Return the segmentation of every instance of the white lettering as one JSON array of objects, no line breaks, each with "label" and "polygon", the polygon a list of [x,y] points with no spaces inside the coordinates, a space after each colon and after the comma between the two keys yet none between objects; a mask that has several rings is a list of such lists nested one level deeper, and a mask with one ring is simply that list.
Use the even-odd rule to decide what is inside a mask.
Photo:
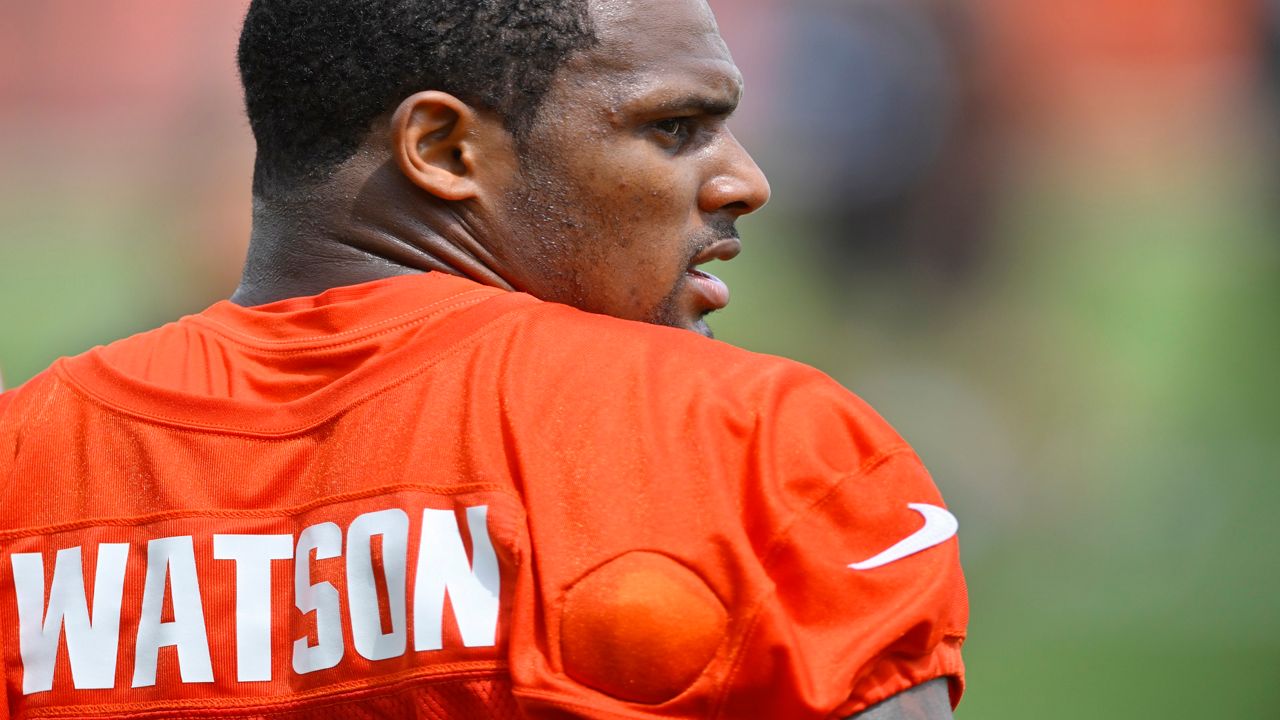
[{"label": "white lettering", "polygon": [[317,644],[309,647],[307,636],[294,641],[292,664],[295,673],[305,674],[334,667],[342,660],[345,651],[341,623],[339,596],[336,588],[328,581],[311,585],[310,563],[313,550],[317,560],[334,558],[341,554],[342,542],[342,530],[331,521],[306,528],[300,535],[295,553],[295,605],[303,615],[315,612]]},{"label": "white lettering", "polygon": [[65,625],[73,685],[78,689],[102,689],[114,687],[117,663],[121,601],[129,544],[103,543],[98,545],[98,557],[95,575],[92,620],[88,611],[84,583],[81,547],[58,550],[49,596],[48,613],[44,614],[44,566],[42,553],[19,553],[11,556],[19,622],[19,649],[23,664],[23,695],[52,690],[60,634]]},{"label": "white lettering", "polygon": [[[191,536],[176,536],[149,541],[146,573],[135,652],[135,662],[132,687],[154,686],[156,682],[158,652],[161,647],[176,646],[181,680],[185,683],[212,682],[213,677],[205,622]],[[173,615],[173,622],[161,622],[166,585],[169,593]]]},{"label": "white lettering", "polygon": [[236,577],[236,616],[237,679],[242,682],[270,681],[272,677],[271,621],[272,617],[271,561],[289,559],[294,555],[292,535],[228,535],[214,534],[213,539],[213,555],[216,560],[234,560]]},{"label": "white lettering", "polygon": [[500,576],[497,559],[488,533],[487,506],[475,506],[466,510],[473,551],[473,560],[469,565],[453,510],[424,509],[414,591],[414,650],[437,650],[443,647],[442,630],[445,597],[448,593],[463,644],[468,647],[494,646],[496,639],[500,591]]},{"label": "white lettering", "polygon": [[[152,687],[160,683],[213,683],[211,641],[229,643],[234,635],[237,681],[262,683],[276,679],[275,643],[287,640],[301,618],[301,637],[293,635],[291,668],[298,676],[339,667],[349,642],[360,657],[376,662],[444,647],[446,633],[468,648],[494,647],[498,641],[502,576],[488,521],[488,505],[452,509],[424,509],[416,548],[410,548],[410,516],[405,509],[393,508],[357,515],[345,529],[334,522],[320,522],[292,534],[211,534],[211,555],[196,559],[194,537],[186,534],[147,541],[145,564],[129,566],[130,543],[99,543],[96,563],[83,557],[82,546],[58,550],[50,576],[44,552],[15,553],[10,556],[16,604],[23,695],[66,689],[67,669],[57,665],[69,661],[69,684],[76,689],[115,689],[120,669],[122,604],[127,602],[130,632],[137,621],[131,684],[135,688]],[[293,558],[293,601],[300,616],[280,607],[288,582],[272,563]],[[200,576],[202,571],[211,606],[219,611],[208,627]],[[409,552],[415,552],[415,577],[408,577]],[[159,677],[160,654],[166,654],[164,678]],[[230,647],[218,647],[219,657],[230,658]],[[230,668],[218,672],[220,680],[230,680]],[[410,622],[413,626],[413,648],[407,647]],[[86,563],[94,567],[90,592]],[[235,616],[227,612],[234,592]],[[126,583],[132,596],[123,598]],[[470,542],[462,534],[465,521]],[[272,627],[279,618],[286,627]],[[232,561],[233,568],[215,561]]]},{"label": "white lettering", "polygon": [[[406,650],[406,581],[408,516],[402,509],[392,509],[362,514],[353,520],[347,533],[346,576],[352,638],[357,652],[368,660],[380,660],[401,656]],[[391,631],[383,634],[372,552],[373,535],[381,535],[383,573],[388,594],[391,624]]]}]

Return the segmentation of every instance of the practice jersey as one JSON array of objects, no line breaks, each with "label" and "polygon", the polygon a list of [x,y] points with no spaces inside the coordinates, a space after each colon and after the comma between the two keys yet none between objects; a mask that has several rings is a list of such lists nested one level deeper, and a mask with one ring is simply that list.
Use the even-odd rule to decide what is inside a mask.
[{"label": "practice jersey", "polygon": [[7,714],[18,717],[795,718],[845,717],[932,678],[949,677],[953,704],[962,692],[967,601],[951,516],[916,454],[873,410],[817,370],[677,330],[598,316],[436,272],[384,280],[247,309],[225,301],[164,327],[61,361],[0,400],[0,632]]}]

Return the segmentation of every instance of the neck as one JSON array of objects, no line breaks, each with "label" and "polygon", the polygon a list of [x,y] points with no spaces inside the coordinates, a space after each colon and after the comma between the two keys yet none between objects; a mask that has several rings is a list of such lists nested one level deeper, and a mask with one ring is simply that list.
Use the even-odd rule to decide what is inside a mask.
[{"label": "neck", "polygon": [[263,200],[255,197],[250,245],[241,283],[230,300],[246,307],[294,297],[314,295],[329,289],[407,274],[436,271],[467,277],[483,284],[510,290],[514,289],[497,270],[498,262],[478,238],[475,224],[463,204],[445,202],[409,184],[391,163],[382,163],[368,173],[346,165],[321,187],[298,198]]}]

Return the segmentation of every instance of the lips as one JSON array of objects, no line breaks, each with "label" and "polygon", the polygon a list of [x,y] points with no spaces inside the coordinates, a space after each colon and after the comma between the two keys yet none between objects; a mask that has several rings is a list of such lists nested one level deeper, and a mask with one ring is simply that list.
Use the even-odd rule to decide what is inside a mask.
[{"label": "lips", "polygon": [[718,310],[722,309],[728,305],[730,297],[729,289],[725,283],[714,275],[694,268],[685,272],[690,280],[690,285],[701,302],[700,303],[706,311]]},{"label": "lips", "polygon": [[686,272],[690,285],[698,299],[702,310],[708,312],[722,309],[728,305],[730,297],[729,288],[721,279],[696,267],[712,260],[730,260],[741,252],[741,241],[735,237],[728,237],[711,244],[699,252],[692,260]]}]

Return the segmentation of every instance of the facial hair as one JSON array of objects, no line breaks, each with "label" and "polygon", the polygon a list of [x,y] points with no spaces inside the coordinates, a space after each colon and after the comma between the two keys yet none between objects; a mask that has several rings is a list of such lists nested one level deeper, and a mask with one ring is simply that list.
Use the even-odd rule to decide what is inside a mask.
[{"label": "facial hair", "polygon": [[[604,308],[593,307],[590,280],[579,273],[579,269],[605,267],[611,242],[616,247],[628,247],[634,240],[634,224],[642,219],[623,217],[626,207],[608,208],[586,199],[592,194],[572,184],[570,173],[559,166],[556,159],[527,146],[520,155],[519,182],[504,198],[514,234],[507,241],[521,248],[521,263],[547,282],[547,287],[536,293],[541,299],[570,305],[589,312],[607,312]],[[664,296],[641,316],[631,318],[654,324],[693,330],[708,337],[714,336],[701,315],[690,326],[689,311],[681,301],[687,294],[688,270],[697,256],[714,243],[739,236],[731,219],[715,218],[707,226],[685,239],[686,250],[680,267],[658,268],[661,274],[674,274],[674,281]]]},{"label": "facial hair", "polygon": [[[686,326],[679,300],[689,280],[688,272],[681,272],[677,281],[666,296],[653,308],[644,321],[653,324],[682,328]],[[711,224],[694,235],[685,265],[687,269],[699,254],[715,243],[730,238],[738,238],[739,234],[732,220],[716,219]],[[692,330],[709,338],[714,338],[714,333],[704,319],[713,311],[701,313]]]}]

